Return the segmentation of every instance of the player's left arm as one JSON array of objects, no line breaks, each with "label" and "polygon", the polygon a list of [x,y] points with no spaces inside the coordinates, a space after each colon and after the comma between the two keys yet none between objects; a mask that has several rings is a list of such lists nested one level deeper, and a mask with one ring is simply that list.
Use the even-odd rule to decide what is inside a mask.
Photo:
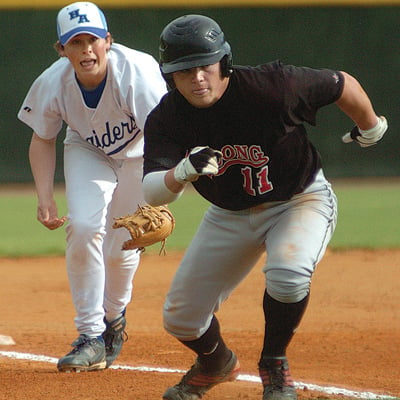
[{"label": "player's left arm", "polygon": [[371,101],[369,97],[356,78],[347,73],[342,71],[344,79],[343,91],[340,97],[336,102],[337,106],[350,118],[352,119],[356,126],[348,133],[343,136],[343,142],[348,143],[354,141],[358,142],[363,147],[367,147],[376,144],[383,136],[387,129],[387,122],[384,116],[377,116]]}]

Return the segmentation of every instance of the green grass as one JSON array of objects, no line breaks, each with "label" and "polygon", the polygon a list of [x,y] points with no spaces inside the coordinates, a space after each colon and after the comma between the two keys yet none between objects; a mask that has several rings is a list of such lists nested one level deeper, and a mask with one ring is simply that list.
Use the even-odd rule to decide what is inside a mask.
[{"label": "green grass", "polygon": [[[339,217],[336,231],[329,247],[334,249],[363,248],[393,248],[400,247],[400,236],[399,232],[400,220],[400,187],[397,185],[377,188],[373,185],[353,188],[334,186],[339,202]],[[0,195],[1,222],[0,227],[0,257],[8,257],[55,255],[64,255],[65,243],[65,229],[61,228],[54,231],[50,231],[43,227],[36,219],[36,197],[32,191],[27,193],[6,194]],[[180,199],[169,205],[176,218],[177,224],[173,234],[167,239],[167,250],[181,250],[186,248],[196,230],[208,203],[193,191],[187,191]],[[60,213],[64,215],[66,211],[65,199],[63,194],[58,194],[56,198]],[[161,245],[154,245],[146,251],[150,252],[158,252]]]},{"label": "green grass", "polygon": [[[0,207],[1,211],[0,228],[0,257],[49,256],[64,254],[65,246],[65,231],[64,227],[51,231],[40,224],[36,219],[36,211],[37,203],[36,196],[32,193],[15,194],[0,194]],[[186,247],[194,233],[208,204],[204,199],[192,192],[187,192],[180,199],[169,206],[176,217],[177,225],[173,233],[167,240],[167,250],[182,250]],[[66,215],[66,202],[63,194],[57,194],[56,199],[60,215]],[[161,247],[157,244],[147,249],[148,252],[158,252]]]},{"label": "green grass", "polygon": [[[15,194],[0,196],[1,221],[0,226],[0,256],[13,256],[54,255],[63,254],[65,246],[65,232],[63,228],[53,231],[48,230],[36,220],[36,214],[37,200],[34,194]],[[60,213],[66,213],[65,199],[61,195],[57,197]]]},{"label": "green grass", "polygon": [[333,238],[329,247],[336,248],[353,248],[357,247],[366,248],[400,248],[400,187],[392,187],[344,188],[336,189],[339,205],[338,224]]}]

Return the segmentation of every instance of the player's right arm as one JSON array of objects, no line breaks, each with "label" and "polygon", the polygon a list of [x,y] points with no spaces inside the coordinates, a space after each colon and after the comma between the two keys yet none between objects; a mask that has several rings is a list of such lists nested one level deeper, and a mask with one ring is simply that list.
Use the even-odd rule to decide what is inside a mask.
[{"label": "player's right arm", "polygon": [[143,181],[143,191],[145,200],[149,205],[157,206],[171,203],[179,198],[184,191],[185,185],[176,181],[174,177],[174,168],[168,170],[152,172],[145,175]]},{"label": "player's right arm", "polygon": [[145,201],[149,204],[155,206],[168,204],[178,199],[183,192],[188,182],[193,182],[205,175],[214,175],[218,173],[218,163],[222,154],[218,151],[206,146],[196,146],[192,148],[193,144],[191,138],[185,136],[185,126],[176,125],[175,115],[179,114],[178,107],[174,98],[167,95],[161,101],[151,112],[146,121],[144,132],[144,170],[142,186]]},{"label": "player's right arm", "polygon": [[32,172],[34,179],[38,199],[37,216],[38,221],[42,223],[46,227],[51,230],[57,229],[63,225],[66,220],[66,216],[59,217],[56,203],[54,199],[54,179],[56,163],[56,139],[47,140],[40,137],[34,132],[31,141],[29,149],[29,159]]}]

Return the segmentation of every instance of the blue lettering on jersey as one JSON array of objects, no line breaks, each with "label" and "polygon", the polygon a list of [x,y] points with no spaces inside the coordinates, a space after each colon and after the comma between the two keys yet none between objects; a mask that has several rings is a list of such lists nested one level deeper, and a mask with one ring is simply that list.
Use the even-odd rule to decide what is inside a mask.
[{"label": "blue lettering on jersey", "polygon": [[[105,133],[98,134],[95,130],[92,130],[92,136],[86,138],[86,141],[99,148],[100,148],[107,154],[114,154],[120,151],[130,143],[139,134],[140,130],[137,125],[133,117],[129,115],[130,121],[128,122],[122,122],[118,125],[111,127],[109,122],[107,121],[105,125]],[[123,140],[125,141],[116,149],[115,149],[110,153],[106,151],[109,147],[113,146],[116,142]]]}]

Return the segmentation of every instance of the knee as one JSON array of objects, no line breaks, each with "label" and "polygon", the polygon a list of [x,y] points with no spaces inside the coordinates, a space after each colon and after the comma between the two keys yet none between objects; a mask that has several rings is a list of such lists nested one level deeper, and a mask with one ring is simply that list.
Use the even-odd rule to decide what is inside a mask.
[{"label": "knee", "polygon": [[164,306],[163,313],[163,326],[166,331],[170,334],[174,336],[175,336],[175,330],[172,324],[171,312]]},{"label": "knee", "polygon": [[266,285],[268,294],[277,301],[284,303],[296,303],[304,299],[308,294],[310,289],[311,275],[286,270],[269,268],[266,274]]},{"label": "knee", "polygon": [[170,334],[175,337],[180,338],[181,337],[181,333],[184,329],[183,324],[179,321],[181,320],[180,313],[177,307],[173,307],[167,300],[164,305],[163,312],[163,325],[165,330]]},{"label": "knee", "polygon": [[193,312],[185,312],[184,308],[173,307],[172,305],[166,302],[164,306],[163,313],[163,324],[165,331],[179,340],[184,341],[189,341],[198,339],[206,330],[205,326],[207,326],[206,323],[201,323],[200,319],[194,318],[190,318],[190,316],[193,316]]},{"label": "knee", "polygon": [[100,227],[95,224],[88,219],[80,218],[72,218],[68,220],[68,224],[66,228],[67,238],[72,239],[72,238],[77,241],[81,241],[84,243],[95,238],[100,239],[102,236]]}]

